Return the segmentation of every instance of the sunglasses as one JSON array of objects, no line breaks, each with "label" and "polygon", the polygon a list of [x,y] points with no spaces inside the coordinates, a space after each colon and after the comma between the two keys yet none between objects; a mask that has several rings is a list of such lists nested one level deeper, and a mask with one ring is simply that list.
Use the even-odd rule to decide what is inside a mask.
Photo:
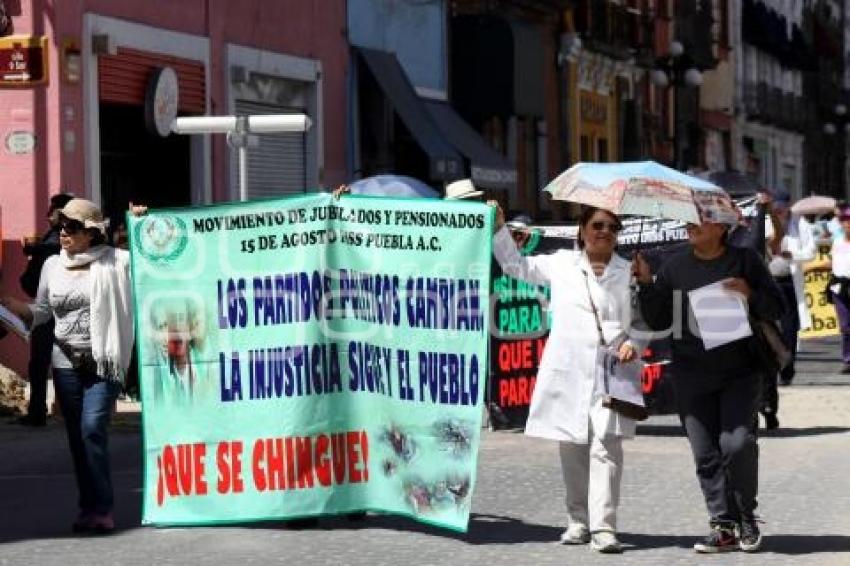
[{"label": "sunglasses", "polygon": [[84,225],[80,222],[76,220],[64,218],[60,221],[59,225],[62,231],[67,235],[72,236],[80,232],[84,229]]},{"label": "sunglasses", "polygon": [[601,221],[595,221],[590,223],[591,228],[596,231],[601,231],[606,229],[613,234],[617,234],[621,230],[621,226],[617,223]]}]

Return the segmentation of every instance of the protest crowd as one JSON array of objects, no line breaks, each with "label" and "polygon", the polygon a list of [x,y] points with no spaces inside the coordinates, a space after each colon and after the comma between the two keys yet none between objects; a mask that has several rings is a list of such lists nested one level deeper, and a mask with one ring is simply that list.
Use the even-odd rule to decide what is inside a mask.
[{"label": "protest crowd", "polygon": [[[551,331],[537,373],[524,433],[558,442],[566,492],[567,528],[559,539],[564,545],[588,544],[603,554],[623,551],[616,535],[621,475],[625,464],[623,440],[634,437],[637,421],[646,417],[642,399],[617,394],[609,381],[641,383],[639,359],[646,346],[680,321],[712,314],[699,304],[698,294],[715,285],[722,297],[740,297],[746,306],[745,320],[770,322],[788,357],[782,364],[762,363],[753,334],[714,337],[719,343],[709,345],[707,335],[685,324],[671,339],[678,413],[692,450],[711,525],[709,536],[693,545],[697,552],[711,553],[729,550],[758,551],[762,542],[757,513],[759,411],[763,412],[766,431],[779,427],[777,386],[792,383],[798,332],[809,320],[801,284],[802,264],[815,258],[815,239],[833,238],[831,272],[829,293],[836,306],[842,329],[850,329],[850,262],[850,209],[837,204],[833,216],[826,221],[791,213],[788,195],[759,193],[753,218],[745,218],[736,204],[728,199],[698,206],[699,221],[686,223],[687,240],[668,247],[661,260],[648,260],[640,250],[621,255],[616,249],[623,222],[613,211],[584,205],[575,236],[575,249],[561,249],[549,254],[531,254],[529,241],[540,237],[525,214],[508,223],[498,202],[488,202],[495,212],[493,255],[504,274],[550,290]],[[30,411],[16,422],[38,428],[47,423],[46,381],[52,373],[59,411],[66,427],[79,493],[79,513],[71,528],[78,533],[110,533],[114,528],[108,441],[108,424],[118,396],[136,393],[133,327],[135,314],[125,226],[109,231],[109,223],[95,203],[64,193],[51,197],[47,231],[39,241],[25,241],[22,251],[30,258],[20,284],[32,303],[5,296],[0,303],[30,328]],[[172,313],[159,322],[177,342],[169,341],[172,377],[155,377],[156,396],[189,396],[200,385],[198,362],[191,357],[191,318],[185,313],[174,320]],[[481,201],[484,195],[467,180],[448,186],[446,201]],[[850,330],[844,332],[844,369],[850,368]],[[333,199],[345,203],[348,186],[335,190]],[[131,206],[132,215],[141,218],[148,212],[145,206]],[[292,526],[312,526],[316,519],[297,519]],[[348,513],[352,519],[363,519],[364,512]]]},{"label": "protest crowd", "polygon": [[[804,421],[795,410],[817,386],[850,383],[850,89],[850,0],[284,0],[198,1],[0,0],[0,389],[0,428],[22,452],[58,439],[67,449],[48,465],[67,496],[73,476],[75,503],[48,509],[74,536],[115,535],[127,526],[196,527],[283,521],[292,531],[392,515],[456,533],[471,549],[479,541],[551,542],[550,553],[584,553],[599,561],[634,549],[687,547],[687,556],[727,552],[803,554],[796,545],[835,550],[850,537],[820,532],[830,515],[797,516],[820,495],[809,485],[778,527],[764,524],[776,491],[815,482],[841,468],[802,473],[810,445],[825,460],[840,460],[818,434],[850,434],[850,427]],[[686,538],[662,501],[630,512],[635,484],[701,510]],[[0,495],[42,489],[42,475],[9,459],[0,472]],[[473,508],[479,479],[499,483],[497,511]],[[480,464],[510,443],[511,478]],[[550,497],[542,506],[523,500],[511,483]],[[693,488],[675,490],[641,458]],[[545,478],[526,455],[549,450]],[[656,442],[686,461],[665,460],[646,448]],[[0,543],[30,543],[31,531],[2,537]],[[775,467],[776,445],[799,454]],[[549,480],[564,497],[558,501],[536,484]],[[138,514],[121,494],[138,493]],[[557,507],[560,523],[539,511]]]}]

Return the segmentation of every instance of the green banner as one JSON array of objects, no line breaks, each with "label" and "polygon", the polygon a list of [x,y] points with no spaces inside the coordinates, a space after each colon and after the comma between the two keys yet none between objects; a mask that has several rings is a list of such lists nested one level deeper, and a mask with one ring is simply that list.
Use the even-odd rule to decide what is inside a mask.
[{"label": "green banner", "polygon": [[192,525],[303,517],[367,510],[407,515],[424,522],[466,531],[473,489],[487,371],[492,215],[486,204],[432,200],[347,197],[337,200],[326,193],[282,199],[154,211],[140,218],[129,218],[137,326],[145,459],[143,523],[161,525]]}]

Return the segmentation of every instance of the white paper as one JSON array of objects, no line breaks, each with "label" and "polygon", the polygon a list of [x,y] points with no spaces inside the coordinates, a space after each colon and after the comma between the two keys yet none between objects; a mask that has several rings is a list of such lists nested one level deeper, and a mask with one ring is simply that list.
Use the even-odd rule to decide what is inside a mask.
[{"label": "white paper", "polygon": [[709,350],[753,335],[749,322],[746,301],[740,294],[727,290],[723,285],[723,280],[694,290],[688,293],[690,308],[696,322],[705,349]]},{"label": "white paper", "polygon": [[0,305],[0,322],[23,337],[28,339],[29,335],[29,330],[23,320],[2,305]]},{"label": "white paper", "polygon": [[[597,348],[597,367],[600,374],[598,378],[604,380],[607,371],[607,394],[611,397],[639,405],[644,407],[644,399],[641,384],[641,374],[645,363],[639,360],[624,364],[619,362],[616,354],[605,348]],[[606,391],[605,384],[601,383],[601,390]]]}]

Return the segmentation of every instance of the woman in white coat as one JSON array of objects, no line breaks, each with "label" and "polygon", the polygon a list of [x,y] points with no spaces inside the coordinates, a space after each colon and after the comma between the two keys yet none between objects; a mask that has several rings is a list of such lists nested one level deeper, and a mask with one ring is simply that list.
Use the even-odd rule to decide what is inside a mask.
[{"label": "woman in white coat", "polygon": [[[636,422],[601,405],[602,393],[595,377],[599,334],[588,291],[599,314],[605,342],[613,348],[621,362],[635,362],[643,345],[628,336],[632,326],[631,263],[613,253],[621,225],[616,215],[604,210],[588,209],[582,214],[578,236],[581,253],[562,251],[547,256],[525,257],[520,255],[504,223],[504,213],[492,200],[497,212],[494,254],[504,272],[516,278],[551,287],[552,328],[539,369],[525,432],[529,435],[558,441],[565,484],[568,527],[561,537],[563,544],[590,543],[595,550],[608,553],[621,552],[621,547],[616,537],[616,518],[623,462],[622,439],[634,436]],[[639,379],[637,364],[626,364],[635,370],[634,378]]]},{"label": "woman in white coat", "polygon": [[[769,270],[780,285],[789,307],[798,307],[788,309],[786,317],[782,322],[783,329],[790,332],[785,345],[796,354],[797,332],[811,328],[811,318],[805,296],[805,264],[814,260],[817,254],[817,244],[812,223],[804,217],[791,213],[789,208],[779,205],[777,215],[783,223],[783,237],[777,242],[771,240],[768,247]],[[782,380],[786,386],[794,377],[793,359],[783,372]],[[774,229],[769,225],[766,235],[770,241]]]}]

